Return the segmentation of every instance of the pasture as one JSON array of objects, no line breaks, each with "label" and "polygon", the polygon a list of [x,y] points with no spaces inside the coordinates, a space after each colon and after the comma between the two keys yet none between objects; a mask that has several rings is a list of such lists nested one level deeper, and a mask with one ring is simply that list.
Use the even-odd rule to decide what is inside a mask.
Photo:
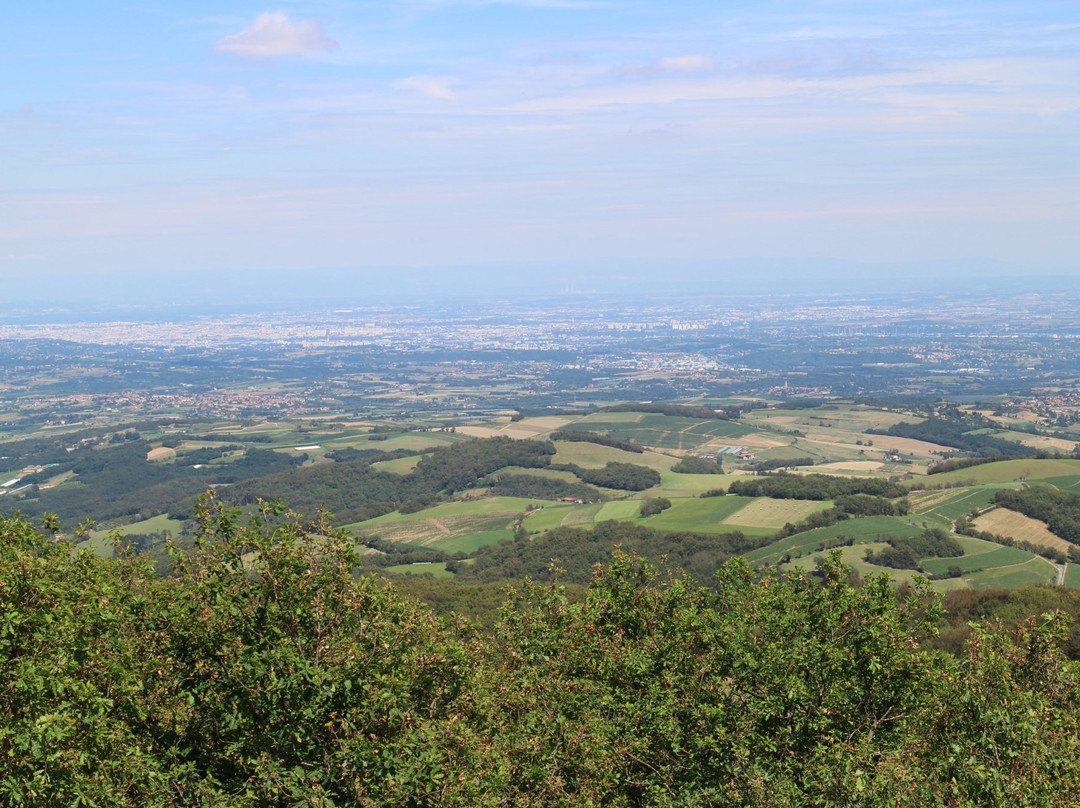
[{"label": "pasture", "polygon": [[1080,479],[1080,460],[1066,459],[1044,459],[1026,458],[989,463],[934,475],[911,484],[915,487],[925,484],[946,484],[959,482],[974,485],[980,484],[1046,480],[1053,478],[1069,478],[1075,480]]},{"label": "pasture", "polygon": [[455,575],[447,570],[445,562],[418,562],[410,564],[396,565],[388,567],[384,567],[383,571],[395,574],[419,576],[439,578],[453,578]]},{"label": "pasture", "polygon": [[933,517],[950,526],[958,519],[973,511],[985,509],[991,503],[997,487],[972,487],[964,488],[916,492],[908,495],[912,513],[924,517]]},{"label": "pasture", "polygon": [[1067,566],[1064,584],[1068,587],[1080,589],[1080,564],[1070,563]]},{"label": "pasture", "polygon": [[728,521],[730,517],[754,501],[754,498],[734,496],[672,500],[672,507],[659,514],[643,519],[642,523],[658,530],[672,532],[683,531],[701,533],[724,533],[740,530],[748,535],[768,535],[776,531],[770,529],[735,526]]},{"label": "pasture", "polygon": [[414,469],[421,459],[420,454],[415,456],[403,457],[392,460],[379,462],[371,465],[373,469],[402,475],[406,475]]},{"label": "pasture", "polygon": [[921,535],[923,528],[896,517],[878,516],[847,520],[828,527],[820,528],[791,536],[746,553],[747,560],[755,564],[778,564],[786,554],[794,558],[820,551],[822,545],[842,538],[851,538],[857,546],[882,542],[886,537]]},{"label": "pasture", "polygon": [[762,528],[778,530],[788,523],[797,523],[815,512],[827,509],[833,503],[826,501],[816,501],[783,499],[757,498],[726,518],[725,523],[742,528]]},{"label": "pasture", "polygon": [[448,552],[470,552],[481,546],[512,538],[514,521],[531,506],[538,508],[552,503],[539,500],[507,497],[485,497],[475,500],[448,502],[411,514],[393,513],[345,526],[356,533],[374,535],[385,540],[435,548]]},{"label": "pasture", "polygon": [[554,464],[575,464],[585,468],[600,468],[612,461],[627,463],[648,467],[660,472],[668,471],[677,462],[678,458],[654,452],[646,451],[642,453],[629,452],[614,448],[586,442],[559,441],[555,443],[557,451],[550,461]]}]

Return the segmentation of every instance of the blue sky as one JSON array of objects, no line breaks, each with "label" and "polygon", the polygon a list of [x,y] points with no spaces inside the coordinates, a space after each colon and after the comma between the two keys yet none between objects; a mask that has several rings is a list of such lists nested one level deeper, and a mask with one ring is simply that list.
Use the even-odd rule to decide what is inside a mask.
[{"label": "blue sky", "polygon": [[578,276],[586,286],[629,267],[716,279],[750,264],[816,273],[916,271],[1080,273],[1080,4],[1073,2],[646,2],[642,0],[333,0],[269,5],[188,1],[70,3],[43,0],[7,8],[0,38],[0,279],[118,275],[169,283],[197,271],[243,278],[334,271],[363,283],[377,276],[434,273],[466,283]]}]

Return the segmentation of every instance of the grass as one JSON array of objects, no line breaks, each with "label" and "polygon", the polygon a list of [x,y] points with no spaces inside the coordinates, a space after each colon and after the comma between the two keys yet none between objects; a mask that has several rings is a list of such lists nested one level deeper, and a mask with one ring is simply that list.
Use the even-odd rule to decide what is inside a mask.
[{"label": "grass", "polygon": [[372,464],[372,468],[379,471],[384,471],[402,475],[405,475],[412,471],[422,458],[419,454],[415,456],[403,457],[392,460],[379,462]]},{"label": "grass", "polygon": [[682,474],[670,471],[661,471],[661,483],[659,489],[651,489],[649,495],[657,495],[669,497],[695,497],[709,490],[720,488],[726,488],[733,481],[740,478],[736,475],[720,474]]},{"label": "grass", "polygon": [[[612,437],[659,449],[690,450],[716,439],[737,439],[752,434],[755,430],[735,422],[716,419],[701,419],[667,416],[655,413],[599,413],[594,416],[589,416],[570,427],[605,433]],[[614,418],[615,415],[634,415],[634,419]]]},{"label": "grass", "polygon": [[764,498],[758,498],[727,518],[727,523],[741,527],[762,528],[777,530],[789,523],[796,523],[804,519],[814,512],[824,510],[831,506],[831,502],[825,502],[801,500],[787,500]]},{"label": "grass", "polygon": [[640,518],[641,501],[637,500],[623,500],[604,503],[594,517],[595,523],[612,519],[619,520],[628,520]]},{"label": "grass", "polygon": [[122,535],[156,533],[162,531],[169,531],[173,536],[178,536],[183,526],[183,521],[169,518],[168,514],[161,514],[154,517],[114,528],[104,526],[92,532],[95,537],[99,535],[106,536],[115,530]]},{"label": "grass", "polygon": [[1080,478],[1080,460],[1062,459],[1041,459],[1027,458],[989,463],[930,476],[913,483],[913,487],[920,487],[925,484],[942,484],[961,481],[977,484],[1041,480],[1064,477],[1075,479]]},{"label": "grass", "polygon": [[[700,533],[719,533],[732,532],[739,528],[726,522],[728,518],[752,502],[753,498],[734,496],[685,499],[674,500],[671,508],[657,515],[643,519],[642,523],[659,530],[668,531],[684,531]],[[766,535],[773,531],[750,528],[741,530],[749,535]]]},{"label": "grass", "polygon": [[976,589],[999,588],[1015,588],[1029,584],[1042,584],[1055,582],[1057,577],[1057,571],[1051,563],[1039,557],[1033,557],[1025,563],[985,570],[966,577],[972,587]]},{"label": "grass", "polygon": [[1016,548],[993,545],[995,549],[955,558],[925,559],[922,566],[929,572],[935,574],[942,574],[951,566],[957,566],[965,573],[1023,564],[1036,557],[1032,554]]},{"label": "grass", "polygon": [[449,552],[463,551],[471,552],[479,547],[512,537],[512,527],[515,519],[531,506],[538,508],[549,503],[539,500],[508,497],[485,497],[481,499],[443,503],[415,513],[403,514],[396,512],[346,526],[355,532],[378,536],[385,540],[436,548]]},{"label": "grass", "polygon": [[[914,570],[900,570],[882,567],[868,563],[864,559],[864,555],[867,549],[878,551],[887,546],[883,543],[872,543],[868,544],[837,548],[842,561],[860,575],[864,577],[886,573],[894,582],[901,583],[909,581],[922,574]],[[828,550],[789,562],[781,566],[781,570],[791,572],[799,569],[809,571],[815,568],[818,557],[824,558],[834,551]]]},{"label": "grass", "polygon": [[581,506],[571,506],[553,507],[549,505],[542,509],[533,511],[523,522],[525,529],[532,533],[543,532],[562,526],[563,521],[572,510],[578,510]]},{"label": "grass", "polygon": [[514,534],[512,529],[507,528],[493,530],[472,532],[433,541],[428,546],[450,554],[460,551],[466,553],[472,553],[481,547],[513,539]]},{"label": "grass", "polygon": [[1064,582],[1065,586],[1073,588],[1080,588],[1080,564],[1069,563],[1067,567]]},{"label": "grass", "polygon": [[447,570],[445,562],[416,562],[418,563],[398,565],[383,568],[385,572],[404,575],[429,576],[436,578],[453,578],[454,574]]},{"label": "grass", "polygon": [[585,442],[574,442],[560,441],[556,443],[557,451],[551,462],[555,464],[574,464],[587,468],[600,468],[612,461],[627,463],[648,467],[662,472],[667,471],[677,462],[677,458],[653,452],[636,453]]},{"label": "grass", "polygon": [[816,529],[785,538],[746,554],[746,558],[753,564],[775,564],[780,562],[785,555],[789,554],[793,557],[816,551],[822,543],[842,536],[853,539],[856,545],[878,542],[889,536],[912,536],[921,534],[923,529],[896,517],[879,516],[847,520],[828,527]]},{"label": "grass", "polygon": [[953,489],[941,491],[929,491],[910,494],[908,498],[912,508],[912,513],[922,517],[933,517],[950,525],[973,510],[980,510],[988,506],[996,492],[997,488],[971,487],[972,488]]},{"label": "grass", "polygon": [[1050,477],[1042,479],[1039,481],[1047,484],[1052,485],[1062,490],[1071,490],[1080,488],[1080,475],[1068,475],[1057,477]]}]

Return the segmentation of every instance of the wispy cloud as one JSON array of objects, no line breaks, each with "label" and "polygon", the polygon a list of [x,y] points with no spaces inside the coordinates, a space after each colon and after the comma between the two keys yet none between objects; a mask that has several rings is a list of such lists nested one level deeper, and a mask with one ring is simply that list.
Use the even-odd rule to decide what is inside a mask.
[{"label": "wispy cloud", "polygon": [[390,85],[395,89],[416,92],[433,99],[450,101],[458,98],[453,88],[460,81],[452,77],[443,77],[420,75],[396,80]]},{"label": "wispy cloud", "polygon": [[239,33],[225,37],[215,44],[215,51],[250,58],[262,59],[282,56],[303,55],[336,49],[337,45],[335,41],[324,36],[318,23],[314,21],[291,21],[285,12],[276,11],[259,14],[251,25]]},{"label": "wispy cloud", "polygon": [[679,72],[695,72],[707,70],[713,68],[714,64],[713,60],[710,56],[698,54],[667,57],[660,59],[656,66],[660,71]]}]

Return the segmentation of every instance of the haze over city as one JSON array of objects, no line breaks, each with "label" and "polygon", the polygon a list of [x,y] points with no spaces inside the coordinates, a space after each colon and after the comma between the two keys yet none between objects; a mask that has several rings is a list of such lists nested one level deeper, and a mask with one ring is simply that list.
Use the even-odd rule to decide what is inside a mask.
[{"label": "haze over city", "polygon": [[875,285],[1010,276],[1073,276],[1077,251],[1080,8],[1058,2],[730,3],[575,0],[300,2],[270,6],[167,1],[150,6],[118,2],[21,4],[6,10],[0,93],[0,270],[8,300],[171,297],[210,301],[242,293],[317,297],[337,293],[622,289],[655,276],[669,286],[749,287],[777,282]]}]

